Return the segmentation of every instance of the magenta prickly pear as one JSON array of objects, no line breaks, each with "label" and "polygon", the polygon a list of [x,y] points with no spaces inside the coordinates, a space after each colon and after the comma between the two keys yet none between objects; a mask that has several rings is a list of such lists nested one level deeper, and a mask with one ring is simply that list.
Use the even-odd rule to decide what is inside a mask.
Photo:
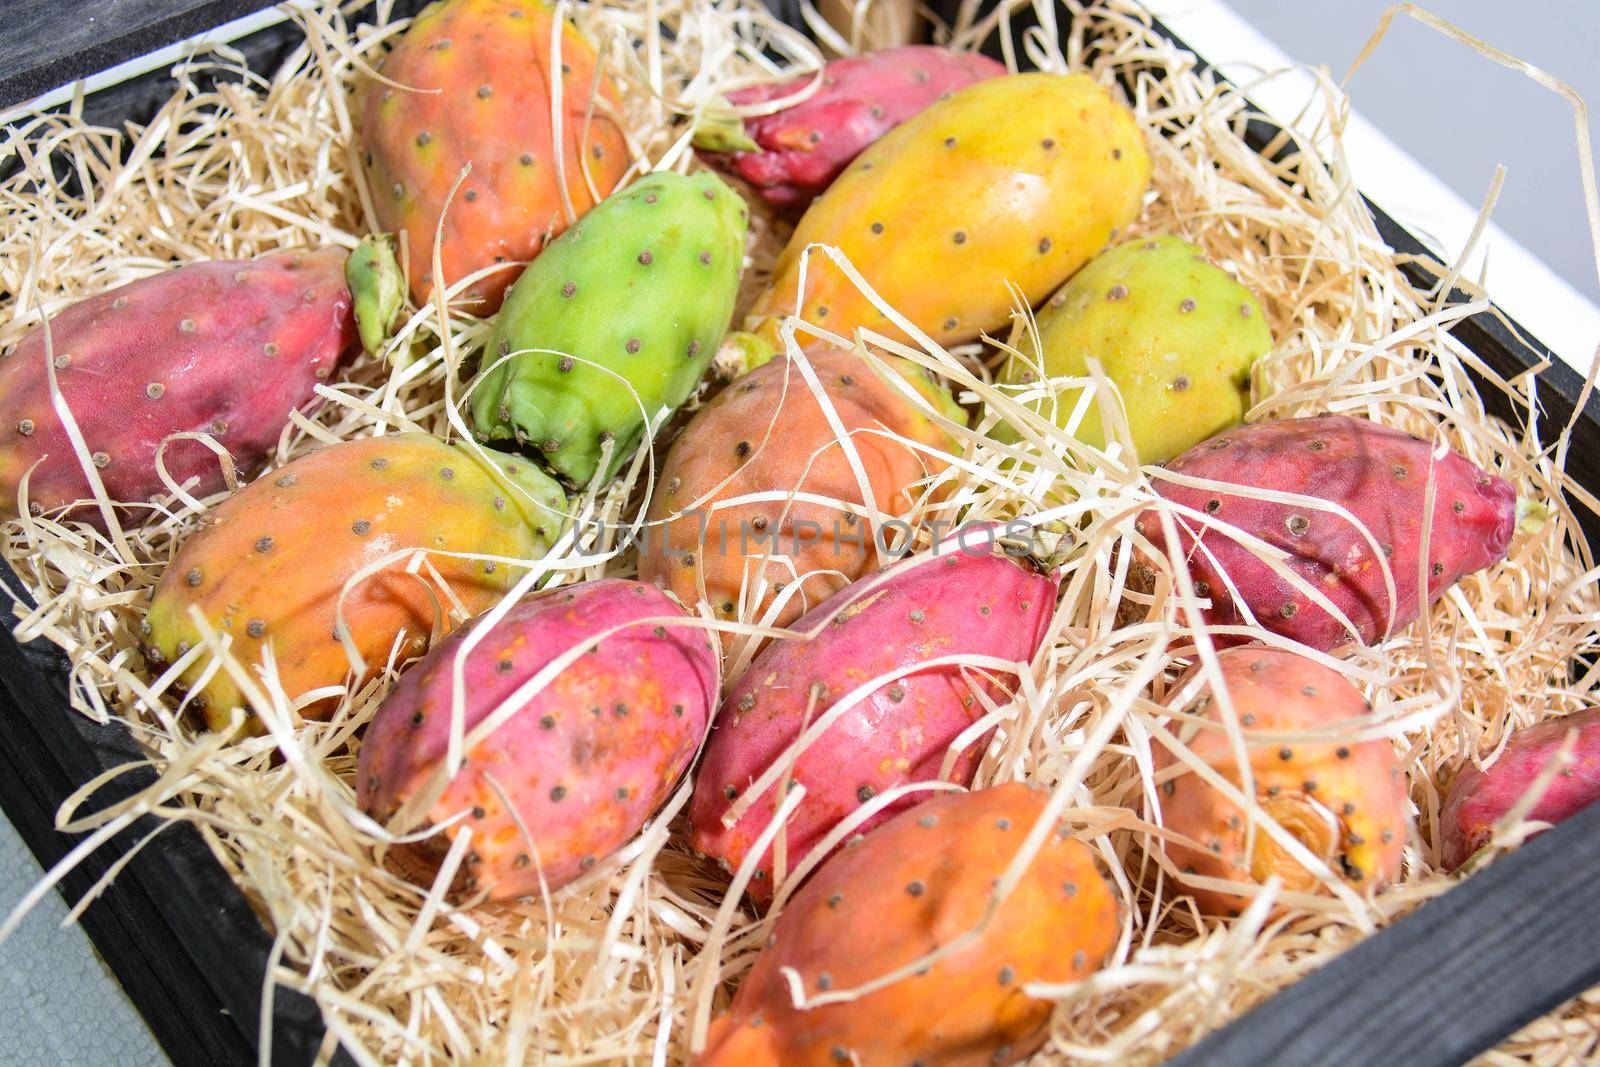
[{"label": "magenta prickly pear", "polygon": [[[712,126],[697,133],[697,145],[715,151],[744,146],[726,157],[726,163],[770,204],[797,213],[804,210],[861,152],[893,128],[955,90],[1006,73],[1004,65],[977,53],[914,45],[832,60],[823,68],[819,89],[793,106],[744,120],[741,138]],[[730,105],[744,107],[780,100],[803,92],[817,77],[812,73],[787,81],[735,90],[727,95]]]},{"label": "magenta prickly pear", "polygon": [[[1264,628],[1319,650],[1329,650],[1356,637],[1368,645],[1407,625],[1458,579],[1504,559],[1518,522],[1515,490],[1503,479],[1482,471],[1452,451],[1436,457],[1431,442],[1363,419],[1327,415],[1239,427],[1195,446],[1167,466],[1175,474],[1237,486],[1194,488],[1157,476],[1155,486],[1163,497],[1253,536],[1287,553],[1286,566],[1340,609],[1356,628],[1355,634],[1226,531],[1208,527],[1192,515],[1179,522],[1178,558],[1186,560],[1197,594],[1212,600],[1204,619],[1214,626],[1243,624],[1245,606]],[[1347,519],[1330,511],[1261,499],[1261,491],[1304,495],[1344,507],[1371,533],[1373,543]],[[1417,587],[1426,496],[1431,482],[1434,494],[1425,592]],[[1138,519],[1138,529],[1161,551],[1165,543],[1159,516],[1149,511]],[[1395,601],[1392,613],[1384,577],[1385,562],[1394,581]],[[1155,576],[1142,562],[1134,578],[1148,585]]]},{"label": "magenta prickly pear", "polygon": [[[400,864],[428,878],[463,827],[472,830],[469,854],[453,889],[461,895],[485,891],[494,900],[538,893],[541,884],[559,889],[627,842],[664,802],[703,740],[719,687],[719,658],[713,642],[700,629],[671,623],[688,618],[678,604],[652,585],[606,578],[530,596],[517,604],[465,655],[463,729],[469,743],[461,770],[419,818],[433,825],[466,813],[466,819],[403,850]],[[441,643],[403,677],[369,726],[359,757],[359,800],[365,811],[386,822],[425,787],[446,758],[452,714],[452,675],[468,635],[482,625],[481,619]],[[472,744],[472,730],[549,664],[575,649],[585,650],[490,733]]]},{"label": "magenta prickly pear", "polygon": [[[49,354],[43,328],[30,332],[0,364],[0,516],[15,514],[21,480],[28,476],[28,505],[37,513],[51,512],[94,496],[83,466],[51,401],[50,372],[84,439],[92,465],[112,502],[144,503],[164,491],[155,460],[168,436],[184,432],[209,434],[241,464],[253,463],[274,448],[291,412],[312,402],[316,383],[328,377],[356,341],[351,296],[344,279],[345,251],[322,248],[246,261],[213,261],[183,266],[106,291],[65,308],[51,319]],[[166,470],[176,482],[203,496],[225,485],[218,456],[200,441],[182,438],[161,452]],[[71,516],[96,521],[99,512],[80,506]]]},{"label": "magenta prickly pear", "polygon": [[1555,824],[1600,800],[1600,708],[1593,708],[1517,730],[1492,764],[1485,769],[1469,761],[1456,777],[1440,815],[1442,860],[1446,868],[1455,871],[1490,840],[1495,825],[1521,800],[1562,749],[1569,732],[1576,732],[1570,762],[1558,770],[1525,818]]},{"label": "magenta prickly pear", "polygon": [[[968,550],[947,542],[936,555],[915,557],[843,589],[792,625],[808,637],[777,641],[755,659],[723,701],[699,771],[691,813],[695,848],[736,868],[774,815],[781,790],[770,788],[730,826],[723,823],[733,805],[831,705],[873,679],[928,660],[963,654],[1026,664],[1043,642],[1055,605],[1058,578],[1029,560],[1014,559],[995,545],[988,531],[975,531],[965,537]],[[886,681],[843,711],[800,755],[791,773],[809,792],[785,827],[785,852],[790,868],[846,816],[879,793],[901,784],[938,779],[948,749],[987,709],[971,683],[974,671],[945,663]],[[964,747],[949,777],[960,785],[970,783],[987,736]],[[759,900],[772,895],[773,857],[764,855],[750,893]],[[922,791],[890,806],[862,825],[863,830],[928,796]],[[1002,704],[1007,697],[999,685],[977,686]]]}]

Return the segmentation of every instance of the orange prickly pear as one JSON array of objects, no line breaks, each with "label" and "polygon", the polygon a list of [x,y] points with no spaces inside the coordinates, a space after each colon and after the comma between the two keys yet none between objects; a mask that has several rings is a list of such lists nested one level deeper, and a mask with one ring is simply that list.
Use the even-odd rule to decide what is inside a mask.
[{"label": "orange prickly pear", "polygon": [[[782,626],[880,564],[875,531],[853,511],[815,498],[861,505],[865,496],[842,443],[798,365],[785,355],[737,379],[693,417],[669,451],[648,516],[650,523],[640,560],[640,577],[674,592],[687,605],[706,600],[721,618],[761,619],[767,607],[797,581],[773,622]],[[902,515],[912,506],[916,484],[945,468],[936,451],[959,450],[946,431],[910,398],[878,379],[854,352],[818,347],[805,355],[864,468],[877,507],[888,517]],[[888,363],[936,412],[961,423],[966,417],[945,392],[910,363],[889,356]],[[754,494],[779,494],[783,497],[722,505]],[[783,499],[793,492],[811,499]]]},{"label": "orange prickly pear", "polygon": [[[1050,832],[1013,889],[983,925],[996,886],[1046,807],[1046,795],[1015,783],[971,793],[940,795],[888,821],[831,858],[789,902],[728,1012],[713,1023],[699,1067],[834,1067],[845,1062],[870,1067],[990,1067],[1019,1062],[1042,1043],[1053,1005],[1024,991],[1028,983],[1062,983],[1087,978],[1115,948],[1120,928],[1118,904],[1087,846],[1061,831]],[[794,1006],[795,991],[815,999],[843,993],[913,963],[976,928],[979,934],[925,969],[867,994],[802,1010]]]},{"label": "orange prickly pear", "polygon": [[[1340,673],[1295,653],[1258,646],[1240,646],[1218,653],[1222,678],[1247,741],[1257,806],[1358,892],[1382,887],[1398,873],[1405,839],[1407,787],[1392,742],[1384,738],[1362,741],[1331,736],[1326,740],[1289,739],[1281,735],[1336,729],[1371,710],[1361,695]],[[1315,892],[1321,883],[1259,825],[1255,826],[1253,850],[1246,852],[1249,823],[1243,811],[1216,789],[1185,768],[1165,746],[1156,747],[1156,772],[1173,772],[1159,785],[1161,818],[1164,826],[1197,844],[1166,843],[1167,855],[1182,872],[1244,884],[1260,884],[1276,873],[1290,891]],[[1219,728],[1188,727],[1177,735],[1198,757],[1237,787],[1241,782],[1239,766],[1227,734]],[[1252,897],[1189,887],[1198,905],[1208,914],[1239,914]],[[1196,712],[1217,721],[1220,705],[1207,690]]]},{"label": "orange prickly pear", "polygon": [[[778,321],[795,310],[804,251],[814,242],[838,247],[889,304],[941,345],[962,342],[1005,325],[1013,305],[1013,284],[1032,305],[1043,300],[1138,215],[1152,169],[1142,133],[1130,112],[1087,75],[1023,74],[983,80],[921,111],[868,148],[807,211],[776,266],[770,286],[752,307],[749,328],[775,338]],[[842,336],[861,326],[897,338],[904,336],[823,254],[809,256],[801,317]]]},{"label": "orange prickly pear", "polygon": [[[316,688],[340,684],[349,672],[348,656],[335,630],[340,596],[348,580],[365,566],[400,549],[432,550],[431,567],[449,588],[441,590],[428,570],[409,575],[405,558],[358,583],[343,600],[342,619],[368,667],[382,667],[398,637],[405,655],[421,653],[428,643],[438,607],[448,612],[455,597],[471,616],[490,608],[516,579],[515,569],[497,561],[459,559],[441,553],[471,553],[531,560],[540,558],[562,529],[565,498],[554,483],[525,460],[488,451],[487,458],[421,433],[348,441],[310,454],[260,478],[212,510],[177,554],[155,589],[146,622],[147,658],[158,665],[181,657],[201,637],[188,612],[197,606],[213,629],[232,638],[232,652],[248,667],[271,645],[284,690],[291,699]],[[227,671],[218,670],[198,697],[212,729],[223,729],[243,700]],[[185,683],[196,684],[210,662],[202,657],[184,672]],[[324,702],[307,713],[330,710]]]},{"label": "orange prickly pear", "polygon": [[[597,72],[594,48],[544,0],[441,0],[422,10],[379,67],[383,80],[371,79],[361,91],[360,148],[380,229],[406,232],[412,293],[419,304],[430,297],[435,236],[444,218],[440,252],[446,286],[484,268],[505,263],[465,291],[471,312],[493,314],[524,262],[614,188],[630,165],[612,81]],[[555,90],[559,86],[562,125],[558,146],[552,124]],[[466,165],[472,166],[444,216],[446,201]],[[551,78],[558,28],[561,72]]]},{"label": "orange prickly pear", "polygon": [[[171,434],[206,432],[241,464],[256,463],[274,448],[291,412],[313,403],[317,383],[329,377],[357,340],[343,249],[328,247],[281,253],[247,261],[209,261],[182,266],[105,291],[68,306],[51,318],[49,367],[43,328],[26,335],[11,353],[0,356],[0,516],[15,514],[21,478],[28,473],[28,506],[41,514],[92,497],[92,489],[50,395],[50,372],[82,435],[109,499],[134,504],[148,501],[165,491],[155,462],[159,453],[171,478],[203,496],[224,488],[218,456],[199,441],[179,439],[162,448]],[[99,522],[97,510],[79,507],[70,517]]]}]

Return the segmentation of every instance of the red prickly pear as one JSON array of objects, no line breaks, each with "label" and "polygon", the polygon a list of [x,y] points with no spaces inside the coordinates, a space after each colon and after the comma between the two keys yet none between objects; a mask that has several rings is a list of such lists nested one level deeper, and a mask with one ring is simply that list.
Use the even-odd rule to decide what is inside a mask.
[{"label": "red prickly pear", "polygon": [[1557,824],[1600,799],[1600,707],[1537,723],[1514,732],[1493,764],[1484,769],[1469,761],[1456,776],[1440,814],[1441,832],[1441,857],[1446,869],[1456,870],[1488,842],[1496,825],[1523,797],[1565,744],[1568,732],[1577,731],[1570,763],[1560,769],[1525,817],[1530,820]]},{"label": "red prickly pear", "polygon": [[[851,511],[812,499],[767,499],[735,504],[722,503],[755,494],[791,493],[855,504],[865,503],[860,481],[825,411],[797,365],[785,355],[737,379],[697,413],[679,435],[667,456],[648,517],[652,525],[640,561],[640,577],[671,590],[687,604],[706,599],[721,618],[737,618],[748,582],[755,587],[745,617],[758,620],[787,586],[800,583],[772,622],[786,626],[807,609],[879,565],[875,539],[881,536]],[[918,406],[874,375],[855,353],[827,348],[812,350],[806,357],[864,468],[877,507],[887,516],[903,515],[913,506],[915,486],[946,466],[938,453],[959,450],[946,431]],[[946,392],[910,363],[890,356],[888,364],[939,413],[960,423],[966,417]]]},{"label": "red prickly pear", "polygon": [[[812,95],[783,110],[744,119],[742,132],[759,150],[737,151],[720,158],[770,204],[797,213],[804,210],[864,150],[890,130],[956,90],[1007,73],[1005,66],[980,54],[923,45],[913,45],[836,59],[821,70],[821,86]],[[728,103],[741,108],[779,100],[804,92],[818,76],[809,74],[785,81],[730,91]],[[722,146],[713,139],[697,134],[697,144],[714,150]]]},{"label": "red prickly pear", "polygon": [[[997,885],[1046,808],[1046,796],[1014,782],[971,793],[939,796],[891,820],[831,858],[788,904],[726,1014],[713,1022],[699,1067],[834,1067],[845,1062],[870,1067],[990,1067],[1021,1062],[1041,1045],[1054,1005],[1026,993],[1027,984],[1081,981],[1098,969],[1115,948],[1121,927],[1118,904],[1090,849],[1063,828],[1048,835],[1012,890],[983,924]],[[859,997],[797,1009],[791,977],[809,999],[844,993],[904,968],[974,930],[977,935],[923,969]]]},{"label": "red prickly pear", "polygon": [[[703,740],[719,687],[719,654],[704,632],[669,621],[688,618],[680,606],[655,587],[629,580],[604,579],[532,595],[517,604],[465,655],[462,727],[466,735],[549,664],[575,649],[588,649],[513,711],[511,717],[468,749],[460,772],[418,818],[435,825],[467,812],[467,819],[402,850],[400,865],[429,878],[463,827],[472,829],[471,851],[453,889],[464,896],[483,891],[496,901],[519,897],[563,886],[626,843],[664,802]],[[384,822],[426,789],[448,753],[453,677],[467,635],[481,625],[476,622],[442,642],[406,673],[374,717],[360,751],[358,784],[361,807]]]},{"label": "red prickly pear", "polygon": [[[1240,600],[1264,628],[1324,652],[1355,638],[1370,645],[1412,622],[1456,580],[1504,559],[1517,523],[1515,491],[1505,480],[1481,471],[1453,451],[1435,458],[1430,442],[1363,419],[1329,415],[1243,426],[1199,444],[1167,465],[1176,474],[1239,486],[1238,491],[1183,486],[1157,476],[1156,487],[1163,497],[1229,524],[1288,553],[1287,566],[1341,610],[1357,628],[1356,635],[1225,531],[1203,527],[1193,516],[1179,520],[1179,558],[1186,560],[1198,595],[1212,599],[1203,616],[1212,626],[1244,623]],[[1261,499],[1261,490],[1314,497],[1344,507],[1364,525],[1378,545],[1375,549],[1355,525],[1333,512]],[[1426,495],[1431,480],[1435,497],[1427,555],[1430,571],[1424,597],[1417,588]],[[1159,517],[1149,511],[1138,519],[1138,530],[1162,552],[1165,541]],[[1380,554],[1392,574],[1396,597],[1391,615]],[[1154,574],[1141,561],[1135,582],[1150,585]]]},{"label": "red prickly pear", "polygon": [[[347,581],[377,559],[407,548],[536,560],[561,532],[566,500],[554,483],[525,460],[492,452],[479,454],[415,432],[351,441],[313,452],[257,480],[212,510],[174,558],[155,589],[147,620],[147,658],[158,665],[173,661],[201,638],[188,610],[197,606],[214,629],[232,637],[232,652],[248,666],[271,644],[281,682],[290,699],[317,688],[341,684],[349,672],[348,656],[335,631],[339,599]],[[399,637],[404,655],[425,650],[439,605],[448,610],[453,595],[472,616],[494,605],[518,576],[504,564],[433,554],[429,562],[449,590],[440,589],[427,572],[408,575],[406,559],[364,579],[344,598],[343,619],[369,670],[382,667]],[[213,729],[224,729],[244,700],[228,673],[219,669],[197,697]],[[183,681],[195,685],[210,663],[203,658],[188,668]],[[304,710],[308,717],[332,711],[331,700]]]},{"label": "red prickly pear", "polygon": [[[361,92],[360,147],[379,228],[407,236],[412,294],[419,304],[431,298],[434,240],[443,218],[440,254],[446,286],[484,268],[505,263],[466,291],[471,312],[492,315],[523,265],[569,225],[613,189],[630,166],[612,80],[598,72],[594,47],[545,0],[442,0],[423,9],[379,67],[383,80],[370,79]],[[556,86],[561,92],[562,126],[559,148],[551,124]],[[559,32],[561,73],[552,79],[553,42]],[[445,213],[445,204],[467,164],[472,168]]]},{"label": "red prickly pear", "polygon": [[[356,340],[351,297],[344,278],[345,251],[324,247],[246,261],[212,261],[183,266],[109,290],[70,305],[49,320],[50,354],[47,358],[44,328],[30,332],[0,364],[0,515],[16,514],[19,484],[28,471],[28,506],[40,515],[92,497],[90,484],[51,399],[48,359],[52,360],[58,389],[78,425],[109,499],[132,504],[151,500],[165,490],[155,463],[159,451],[173,480],[204,496],[225,486],[218,456],[198,440],[178,440],[161,450],[170,434],[207,432],[241,464],[255,463],[274,448],[291,412],[312,403],[316,384],[330,375]],[[69,516],[99,522],[98,510],[79,506]]]},{"label": "red prickly pear", "polygon": [[796,310],[803,262],[807,287],[799,307],[803,319],[844,337],[861,327],[901,340],[906,335],[823,253],[804,254],[814,242],[837,247],[889,305],[939,344],[952,345],[1006,326],[1019,291],[1032,306],[1042,301],[1138,216],[1152,168],[1141,129],[1130,111],[1087,75],[1019,74],[980,81],[922,110],[866,149],[806,212],[776,265],[769,286],[753,304],[748,328],[776,340],[780,321]]},{"label": "red prickly pear", "polygon": [[[1370,709],[1359,692],[1339,672],[1291,652],[1258,646],[1225,649],[1218,657],[1222,679],[1246,738],[1257,806],[1350,885],[1364,891],[1388,884],[1399,870],[1405,836],[1407,795],[1400,764],[1390,740],[1284,740],[1280,735],[1327,729],[1365,715]],[[1159,787],[1162,824],[1197,843],[1195,847],[1168,841],[1167,855],[1182,872],[1244,884],[1259,884],[1275,873],[1290,891],[1315,892],[1322,883],[1259,825],[1255,826],[1253,851],[1246,852],[1250,826],[1243,810],[1187,768],[1164,746],[1156,746],[1156,772],[1172,772]],[[1223,729],[1191,726],[1178,729],[1178,738],[1198,757],[1236,787],[1243,781],[1235,753]],[[1209,915],[1237,914],[1251,902],[1249,896],[1189,887],[1199,907]],[[1197,713],[1219,723],[1220,704],[1208,690],[1200,696]]]},{"label": "red prickly pear", "polygon": [[[1044,640],[1055,605],[1058,577],[1012,558],[995,545],[993,530],[975,530],[964,536],[970,550],[947,540],[934,556],[919,556],[844,589],[794,624],[805,637],[776,641],[757,657],[725,697],[700,767],[691,812],[694,845],[702,853],[737,867],[774,816],[781,789],[770,787],[736,822],[724,824],[732,806],[830,706],[874,678],[937,658],[970,654],[1026,665]],[[974,689],[1004,703],[1004,684],[993,669],[940,665],[888,680],[850,706],[797,758],[791,775],[809,791],[783,832],[788,866],[792,867],[843,819],[877,794],[901,784],[938,779],[948,748],[987,710]],[[951,781],[970,783],[988,735],[970,742],[953,764]],[[759,901],[772,895],[773,857],[763,856],[750,892]],[[862,825],[864,829],[927,797],[924,791],[903,799]],[[970,682],[980,672],[991,680],[975,687]]]}]

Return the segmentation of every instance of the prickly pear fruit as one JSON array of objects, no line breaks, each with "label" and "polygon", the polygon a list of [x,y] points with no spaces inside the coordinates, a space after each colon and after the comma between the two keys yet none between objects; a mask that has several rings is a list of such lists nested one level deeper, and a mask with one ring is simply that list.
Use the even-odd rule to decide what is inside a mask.
[{"label": "prickly pear fruit", "polygon": [[[462,829],[472,830],[469,854],[453,889],[467,896],[484,890],[490,899],[505,900],[562,887],[627,842],[658,809],[688,766],[705,735],[719,687],[719,654],[703,630],[671,623],[688,619],[681,607],[658,589],[635,581],[603,579],[531,595],[517,604],[468,651],[463,642],[484,624],[475,622],[439,644],[405,674],[369,725],[359,758],[359,801],[366,812],[387,823],[405,804],[428,806],[401,818],[414,833],[418,822],[440,824],[467,812],[467,819],[402,850],[401,863],[428,880]],[[446,757],[454,708],[452,692],[458,661],[465,680],[462,731],[469,740],[462,769],[432,802],[422,801]],[[579,648],[586,650],[529,697],[518,691],[554,661]],[[471,731],[508,700],[516,705],[510,718],[474,744]]]},{"label": "prickly pear fruit", "polygon": [[[1079,981],[1096,972],[1115,947],[1120,931],[1119,906],[1088,847],[1062,830],[1048,834],[1013,889],[983,923],[997,885],[1046,808],[1046,796],[1020,783],[963,794],[943,794],[893,819],[831,858],[788,904],[727,1013],[713,1023],[698,1067],[832,1067],[845,1062],[871,1067],[912,1064],[930,1067],[986,1067],[1021,1062],[1043,1042],[1053,1004],[1027,995],[1027,984]],[[843,994],[904,968],[975,930],[978,935],[923,969],[869,993],[804,1009],[795,1007],[789,975],[810,1000]]]},{"label": "prickly pear fruit", "polygon": [[[1022,343],[1023,358],[1012,357],[1003,368],[1002,382],[1015,384],[1044,377],[1088,377],[1088,359],[1097,360],[1120,394],[1139,462],[1162,463],[1205,439],[1240,423],[1249,404],[1251,365],[1271,349],[1272,335],[1253,295],[1190,243],[1174,236],[1125,243],[1100,254],[1069,281],[1037,316],[1039,351],[1026,336]],[[1089,406],[1076,431],[1077,438],[1101,450],[1107,442],[1098,404]],[[1069,387],[1052,401],[1033,403],[1065,425],[1075,409],[1082,389]]]},{"label": "prickly pear fruit", "polygon": [[[423,9],[379,67],[383,80],[371,79],[361,91],[360,147],[379,229],[406,233],[412,293],[419,304],[428,300],[433,286],[433,249],[442,219],[440,257],[447,287],[482,269],[505,263],[466,289],[469,311],[492,315],[524,262],[614,188],[629,165],[615,89],[609,78],[597,73],[594,47],[564,19],[560,24],[560,78],[551,78],[557,29],[554,6],[539,0],[442,0]],[[558,88],[562,121],[559,147],[551,123]],[[468,164],[471,168],[452,200],[449,195]]]},{"label": "prickly pear fruit", "polygon": [[[784,355],[739,378],[696,413],[669,450],[651,506],[639,564],[641,578],[671,590],[688,605],[706,599],[719,617],[762,621],[770,604],[787,590],[786,601],[772,623],[784,626],[849,582],[880,566],[878,540],[889,536],[853,511],[815,498],[862,506],[865,495],[847,454],[799,365]],[[900,516],[912,508],[918,485],[947,466],[937,453],[959,451],[959,445],[915,402],[878,378],[856,353],[820,347],[806,357],[864,468],[874,502],[885,516]],[[891,357],[885,361],[938,413],[959,423],[966,418],[946,392],[910,363]],[[726,504],[759,494],[772,497]],[[802,492],[810,499],[786,499]]]},{"label": "prickly pear fruit", "polygon": [[[771,820],[785,791],[774,783],[737,821],[725,822],[734,805],[832,705],[874,679],[937,658],[966,654],[1026,665],[1044,640],[1055,605],[1058,578],[1001,551],[993,530],[977,530],[963,536],[964,548],[947,539],[934,554],[914,557],[836,594],[795,624],[808,637],[776,641],[757,656],[724,700],[699,769],[691,813],[695,848],[736,868]],[[939,665],[887,680],[853,703],[799,755],[791,776],[809,791],[784,828],[786,864],[791,870],[839,821],[880,792],[908,782],[937,780],[951,743],[989,711],[978,692],[1003,705],[1016,681],[990,666]],[[967,743],[952,767],[951,781],[970,783],[988,735]],[[764,856],[750,894],[760,901],[773,892],[773,856]],[[865,822],[863,830],[930,795],[919,791]]]},{"label": "prickly pear fruit", "polygon": [[1456,776],[1440,814],[1442,859],[1446,868],[1455,871],[1490,840],[1495,826],[1524,796],[1559,753],[1569,732],[1577,732],[1569,763],[1559,769],[1525,819],[1557,824],[1600,800],[1600,707],[1549,720],[1515,731],[1491,766],[1483,768],[1469,761]]},{"label": "prickly pear fruit", "polygon": [[486,439],[514,437],[537,448],[551,468],[576,485],[586,485],[599,469],[608,480],[639,445],[647,417],[682,404],[698,384],[730,323],[741,268],[748,207],[727,185],[710,173],[686,176],[665,172],[650,175],[605,201],[581,222],[555,241],[517,283],[494,324],[472,400],[473,430]]},{"label": "prickly pear fruit", "polygon": [[[164,492],[155,462],[159,453],[173,480],[204,496],[225,486],[218,456],[200,441],[186,438],[161,447],[173,433],[207,433],[241,464],[254,463],[274,448],[291,412],[312,403],[317,382],[328,377],[355,343],[350,294],[343,277],[345,251],[323,248],[244,261],[210,261],[183,266],[106,291],[68,306],[49,320],[49,355],[43,327],[27,335],[9,355],[0,355],[0,515],[16,515],[20,482],[28,475],[28,507],[42,514],[94,496],[89,482],[51,399],[50,370],[83,437],[110,500],[140,504]],[[79,507],[70,516],[98,522],[96,509]]]},{"label": "prickly pear fruit", "polygon": [[[1196,446],[1167,465],[1176,474],[1235,485],[1239,490],[1187,487],[1157,477],[1156,486],[1163,497],[1246,532],[1289,554],[1285,564],[1340,609],[1358,629],[1356,635],[1223,530],[1206,529],[1191,515],[1179,524],[1179,558],[1186,560],[1198,594],[1212,599],[1203,616],[1212,626],[1244,623],[1240,600],[1262,627],[1324,652],[1354,638],[1369,645],[1405,626],[1458,579],[1503,559],[1517,524],[1515,492],[1505,480],[1481,471],[1453,451],[1435,459],[1430,442],[1363,419],[1329,415],[1243,426]],[[1262,490],[1309,496],[1345,507],[1379,543],[1375,551],[1357,527],[1335,513],[1260,498]],[[1427,556],[1429,569],[1425,601],[1417,586],[1426,494],[1431,479],[1435,497]],[[1160,551],[1165,542],[1158,516],[1147,511],[1137,527]],[[1397,601],[1391,614],[1379,553],[1392,574]],[[1142,562],[1136,569],[1135,580],[1148,584],[1154,575]],[[1188,528],[1200,530],[1201,552]],[[1244,638],[1219,634],[1224,643]]]},{"label": "prickly pear fruit", "polygon": [[[1218,655],[1222,678],[1247,743],[1256,805],[1349,885],[1363,892],[1382,887],[1398,873],[1405,839],[1407,795],[1405,783],[1393,743],[1383,738],[1359,742],[1334,736],[1316,741],[1285,738],[1285,734],[1333,730],[1371,710],[1359,692],[1339,672],[1291,652],[1258,646],[1225,649]],[[1262,884],[1275,873],[1288,891],[1316,892],[1322,883],[1257,823],[1252,851],[1247,851],[1248,818],[1244,811],[1186,767],[1165,746],[1155,746],[1161,817],[1165,827],[1196,842],[1195,847],[1168,841],[1165,846],[1169,858],[1183,873],[1243,884]],[[1174,727],[1191,752],[1237,788],[1243,782],[1236,755],[1222,728]],[[1185,886],[1208,915],[1239,914],[1252,897]],[[1193,712],[1220,724],[1220,705],[1207,687]]]},{"label": "prickly pear fruit", "polygon": [[[1086,75],[1026,74],[994,78],[965,88],[907,120],[861,154],[804,216],[777,264],[771,282],[752,307],[749,327],[775,336],[779,320],[795,311],[804,251],[815,242],[838,247],[889,305],[942,345],[966,341],[1006,324],[1014,302],[1013,285],[1033,304],[1041,302],[1138,215],[1152,169],[1141,131],[1129,111]],[[862,326],[897,339],[904,336],[825,255],[815,252],[808,260],[801,318],[844,336]]]},{"label": "prickly pear fruit", "polygon": [[[351,638],[370,669],[381,669],[401,635],[403,656],[423,652],[437,616],[457,598],[470,616],[492,607],[516,578],[516,568],[499,561],[452,558],[441,553],[470,553],[530,560],[538,559],[561,532],[565,500],[558,487],[528,462],[489,451],[487,459],[427,435],[410,433],[345,442],[311,453],[263,476],[213,509],[168,566],[154,592],[148,615],[147,659],[158,665],[173,662],[200,639],[188,609],[197,606],[212,628],[232,638],[232,652],[247,667],[259,662],[265,647],[272,646],[282,687],[290,698],[345,681],[351,665],[335,629],[341,591],[357,571],[390,553],[409,548],[430,551],[429,564],[449,589],[441,589],[427,568],[408,575],[406,558],[356,584],[344,599],[342,617]],[[238,687],[224,670],[218,670],[199,696],[212,729],[223,729],[243,701]],[[186,684],[196,684],[210,661],[202,656],[182,674]],[[331,711],[326,700],[305,711],[309,715]]]},{"label": "prickly pear fruit", "polygon": [[[781,110],[744,119],[743,130],[753,147],[719,160],[752,185],[765,201],[784,210],[802,212],[862,151],[898,125],[945,96],[974,83],[1006,74],[1005,66],[978,53],[921,45],[911,45],[832,60],[821,71],[821,86],[811,95]],[[727,102],[741,108],[778,101],[804,92],[818,77],[813,73],[789,80],[730,91]],[[697,132],[696,144],[717,149],[719,145],[707,146]]]}]

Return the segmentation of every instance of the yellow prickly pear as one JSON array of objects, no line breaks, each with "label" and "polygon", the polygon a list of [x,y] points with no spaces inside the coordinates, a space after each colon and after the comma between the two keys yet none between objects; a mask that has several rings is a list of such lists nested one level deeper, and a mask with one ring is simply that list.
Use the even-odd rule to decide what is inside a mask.
[{"label": "yellow prickly pear", "polygon": [[[1251,366],[1271,349],[1272,336],[1254,296],[1191,243],[1171,236],[1125,243],[1100,254],[1069,281],[1037,316],[1038,349],[1027,336],[1001,373],[1003,383],[1014,384],[1046,377],[1087,377],[1089,359],[1097,360],[1120,394],[1140,463],[1164,463],[1193,445],[1241,422],[1249,403]],[[1078,439],[1102,449],[1107,439],[1098,405],[1090,405],[1076,430]],[[1032,401],[1064,424],[1075,409],[1080,389],[1071,387],[1053,400]],[[1014,436],[1004,423],[1000,436]]]},{"label": "yellow prickly pear", "polygon": [[[837,246],[889,304],[940,344],[964,342],[1003,325],[1014,304],[1013,284],[1032,305],[1043,300],[1138,215],[1152,171],[1141,131],[1129,111],[1087,75],[1026,74],[994,78],[968,87],[912,117],[862,153],[802,218],[765,291],[752,307],[750,327],[775,338],[778,321],[795,310],[804,251],[814,242]],[[803,318],[842,335],[862,326],[897,338],[904,336],[830,260],[814,253],[806,266],[806,290],[799,309]]]}]

